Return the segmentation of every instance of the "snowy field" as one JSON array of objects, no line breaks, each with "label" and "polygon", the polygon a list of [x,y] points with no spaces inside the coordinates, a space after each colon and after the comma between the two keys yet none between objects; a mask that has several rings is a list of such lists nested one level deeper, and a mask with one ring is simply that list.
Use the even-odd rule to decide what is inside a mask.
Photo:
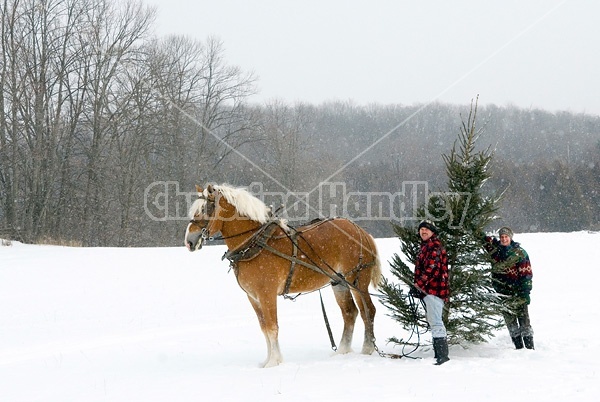
[{"label": "snowy field", "polygon": [[[599,397],[600,340],[597,278],[600,270],[600,232],[516,234],[515,238],[530,254],[534,274],[531,310],[536,350],[514,350],[505,328],[486,344],[450,347],[450,362],[436,367],[429,347],[416,352],[422,359],[391,359],[354,353],[338,356],[331,350],[321,311],[318,292],[302,296],[294,302],[279,298],[280,340],[285,363],[265,370],[257,366],[266,358],[266,346],[252,308],[222,258],[224,246],[210,246],[192,254],[184,248],[78,248],[24,245],[0,246],[0,401],[88,402],[97,401],[362,401],[562,401],[597,401]],[[399,350],[384,342],[393,335],[399,338],[408,336],[387,314],[386,308],[376,301],[378,312],[374,326],[380,350],[397,354]],[[341,334],[341,317],[329,288],[322,293],[337,343]],[[388,260],[399,251],[399,239],[377,239],[385,276],[390,277]],[[353,347],[360,352],[363,328],[358,319]]]}]

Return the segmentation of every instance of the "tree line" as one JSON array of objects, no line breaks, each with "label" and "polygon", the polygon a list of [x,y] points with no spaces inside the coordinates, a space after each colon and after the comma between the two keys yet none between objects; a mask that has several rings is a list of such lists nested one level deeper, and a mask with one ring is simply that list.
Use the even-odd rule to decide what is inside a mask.
[{"label": "tree line", "polygon": [[[140,2],[57,0],[5,0],[0,7],[0,196],[0,235],[30,242],[48,241],[93,246],[152,246],[181,244],[193,185],[210,181],[245,186],[259,182],[265,192],[312,193],[322,182],[344,183],[346,192],[395,194],[409,182],[425,182],[430,191],[445,191],[443,153],[452,146],[462,115],[469,107],[436,103],[424,105],[357,105],[350,102],[333,102],[315,105],[274,100],[265,104],[252,103],[259,84],[255,75],[227,62],[224,44],[216,37],[200,40],[179,36],[158,37],[152,33],[156,11]],[[600,230],[596,217],[600,214],[600,116],[492,106],[480,107],[479,116],[486,129],[479,143],[493,147],[494,159],[490,189],[506,191],[500,214],[516,231],[543,231]],[[394,235],[390,219],[359,222],[377,237]],[[357,214],[364,213],[367,200],[360,198],[352,209]],[[311,200],[310,216],[319,214],[318,200]],[[289,199],[289,209],[299,206]]]}]

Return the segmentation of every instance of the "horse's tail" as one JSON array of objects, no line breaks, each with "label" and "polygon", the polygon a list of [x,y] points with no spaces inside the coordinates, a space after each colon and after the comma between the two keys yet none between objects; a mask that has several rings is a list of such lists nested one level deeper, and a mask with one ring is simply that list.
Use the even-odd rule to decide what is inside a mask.
[{"label": "horse's tail", "polygon": [[381,264],[376,244],[375,239],[369,234],[370,241],[369,242],[371,246],[371,250],[370,250],[373,255],[374,259],[374,264],[371,271],[371,284],[376,290],[382,282],[383,276],[382,278]]}]

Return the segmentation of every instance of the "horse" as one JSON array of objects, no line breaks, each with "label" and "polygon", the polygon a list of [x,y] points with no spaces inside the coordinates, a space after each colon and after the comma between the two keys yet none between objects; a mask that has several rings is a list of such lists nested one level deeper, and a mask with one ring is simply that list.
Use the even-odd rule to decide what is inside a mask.
[{"label": "horse", "polygon": [[344,322],[340,345],[336,353],[348,353],[352,351],[351,345],[356,319],[359,312],[364,323],[364,339],[361,353],[369,355],[375,350],[374,321],[376,310],[368,291],[370,285],[377,289],[382,279],[380,262],[373,237],[353,222],[344,218],[319,219],[304,226],[293,228],[284,221],[273,216],[271,209],[245,189],[224,185],[210,185],[205,188],[196,185],[199,198],[192,203],[189,212],[190,221],[186,229],[185,244],[189,251],[200,250],[204,242],[220,232],[228,250],[223,257],[229,259],[239,285],[246,294],[256,314],[267,344],[267,357],[261,367],[275,367],[283,361],[278,340],[277,296],[310,292],[331,285]]}]

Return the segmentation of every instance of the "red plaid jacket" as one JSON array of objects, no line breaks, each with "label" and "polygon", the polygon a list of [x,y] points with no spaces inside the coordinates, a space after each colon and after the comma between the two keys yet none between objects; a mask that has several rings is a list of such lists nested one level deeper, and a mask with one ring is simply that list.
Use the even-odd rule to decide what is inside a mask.
[{"label": "red plaid jacket", "polygon": [[446,303],[449,298],[449,280],[447,260],[447,254],[445,249],[435,234],[431,238],[422,242],[415,266],[415,285],[428,294],[434,295],[443,299]]}]

